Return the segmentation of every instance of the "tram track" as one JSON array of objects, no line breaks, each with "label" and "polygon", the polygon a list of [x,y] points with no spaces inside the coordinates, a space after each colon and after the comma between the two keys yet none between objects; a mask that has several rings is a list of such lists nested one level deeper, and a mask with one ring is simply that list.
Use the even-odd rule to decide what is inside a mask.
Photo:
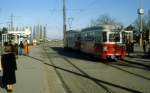
[{"label": "tram track", "polygon": [[[54,62],[53,62],[51,57],[50,56],[47,52],[45,48],[44,50],[45,52],[48,57],[48,58],[52,65],[50,66],[53,66],[55,70],[57,75],[58,75],[59,78],[62,83],[63,87],[64,88],[66,93],[72,93],[68,86],[63,79],[63,78],[60,73],[57,69],[57,66],[55,66]],[[51,64],[45,63],[43,64],[49,65]]]},{"label": "tram track", "polygon": [[[94,78],[85,72],[74,64],[67,58],[63,56],[59,55],[59,57],[63,58],[65,61],[75,68],[82,73],[82,74],[75,72],[72,73],[76,73],[74,74],[79,75],[86,78],[91,80],[96,84],[102,88],[108,93],[117,93],[111,90],[107,87],[104,85],[102,84],[107,84],[112,86],[115,87],[128,91],[135,93],[142,93],[142,92],[132,89],[121,86],[114,84],[101,80],[100,80],[96,78]],[[60,78],[63,83],[65,88],[67,92],[68,93],[73,93],[71,91],[63,79],[60,73],[57,69],[55,69],[56,71],[56,72]],[[46,55],[48,55],[51,62],[53,66],[55,66],[55,68],[58,68],[60,69],[59,67],[56,66],[55,65],[53,61],[49,54]],[[46,63],[46,65],[50,65],[48,64]],[[66,70],[64,69],[62,69],[61,67],[62,70]]]},{"label": "tram track", "polygon": [[[59,71],[60,70],[71,73],[72,74],[88,79],[91,81],[92,81],[96,84],[102,88],[108,93],[117,93],[119,92],[115,92],[109,89],[106,85],[107,85],[121,89],[127,91],[134,93],[141,93],[143,92],[133,89],[129,88],[115,84],[102,80],[101,80],[97,78],[95,78],[91,76],[80,68],[74,64],[73,63],[72,61],[64,56],[58,54],[58,58],[59,57],[65,60],[65,62],[66,62],[75,68],[80,72],[82,73],[75,72],[68,69],[63,68],[59,66],[55,65],[55,63],[54,63],[50,54],[48,54],[48,50],[45,50],[44,48],[44,50],[46,54],[49,58],[50,63],[45,63],[44,60],[40,60],[37,58],[31,57],[41,62],[46,65],[54,67],[54,68],[56,72],[56,73],[60,79],[64,88],[66,92],[67,93],[73,93],[70,89],[66,82],[65,83],[64,79]],[[54,52],[53,54],[55,54]]]},{"label": "tram track", "polygon": [[[139,69],[143,70],[150,71],[150,66],[148,65],[147,65],[140,63],[134,62],[127,60],[116,60],[116,62],[108,62],[110,61],[100,62],[103,63],[105,65],[112,67],[119,70],[127,73],[141,78],[146,80],[150,80],[150,78],[148,77],[143,76],[143,75],[132,72],[124,69],[121,67],[127,67]],[[89,59],[89,56],[85,56],[85,57]],[[94,61],[97,62],[99,62],[99,60]]]},{"label": "tram track", "polygon": [[[147,65],[143,63],[140,63],[127,60],[123,60],[124,62],[135,65],[143,67],[150,71],[150,65]],[[120,59],[119,61],[121,61]]]},{"label": "tram track", "polygon": [[[88,78],[91,78],[91,76],[82,70],[78,67],[65,57],[62,58],[65,59],[68,63],[74,67],[84,75]],[[104,89],[109,93],[117,93],[113,91],[108,88],[100,83],[94,80],[92,80],[92,81]]]},{"label": "tram track", "polygon": [[[55,68],[55,70],[60,79],[63,84],[66,91],[66,93],[72,93],[68,86],[63,79],[60,73],[57,69],[58,68],[60,68],[56,66],[55,65],[50,56],[49,55],[49,60],[50,60],[53,66],[55,66],[56,70]],[[70,64],[74,67],[83,74],[76,73],[78,72],[75,73],[75,74],[88,78],[88,79],[92,77],[90,76],[86,73],[77,67],[73,64],[71,63],[72,62],[67,59],[68,58],[62,57],[64,59]],[[110,89],[109,89],[105,86],[101,84],[94,80],[93,80],[96,84],[100,86],[105,90],[108,92],[106,93],[117,93],[115,92],[110,91]],[[45,63],[48,65],[50,64]],[[63,70],[64,70],[64,69],[63,68]],[[72,73],[72,72],[71,71],[71,73]]]},{"label": "tram track", "polygon": [[[79,76],[92,80],[103,83],[103,84],[107,84],[111,86],[119,88],[133,93],[144,93],[136,90],[121,86],[114,84],[101,80],[99,80],[99,79],[88,76],[88,77],[84,75],[80,74],[79,73],[64,69],[60,67],[56,66],[54,65],[56,64],[51,63],[53,64],[47,63],[44,62],[44,61],[34,57],[30,56],[27,57],[30,57],[41,62],[46,65],[54,67],[56,71],[56,73],[60,79],[63,84],[64,90],[65,88],[66,93],[72,93],[68,86],[63,79],[61,75],[57,69],[59,69],[67,72],[72,73]],[[107,93],[117,93],[115,92],[110,91],[107,87],[103,86],[107,89]]]},{"label": "tram track", "polygon": [[[104,87],[107,91],[109,93],[116,93],[114,92],[110,92],[112,91],[108,88],[101,84],[99,83],[102,82],[104,84],[113,85],[111,86],[117,87],[121,89],[129,91],[135,93],[142,93],[142,92],[134,90],[134,89],[127,88],[122,86],[114,85],[116,84],[111,84],[108,82],[103,81],[96,78],[93,78],[93,77],[89,75],[78,67],[65,57],[63,57],[66,61],[77,69],[85,75],[88,77],[86,78],[92,79],[95,83],[99,85],[99,84],[103,86],[102,87],[104,86]],[[149,80],[149,78],[147,78],[143,76],[143,77],[139,75],[140,77],[145,78]],[[138,76],[138,75],[137,74],[137,76]],[[97,83],[97,81],[98,81],[98,82]]]},{"label": "tram track", "polygon": [[[134,62],[127,60],[117,60],[116,58],[116,62],[108,62],[110,61],[100,62],[103,63],[105,65],[109,66],[122,71],[130,74],[134,75],[143,79],[150,80],[150,78],[148,77],[146,77],[142,75],[129,71],[122,68],[123,66],[126,67],[134,68],[143,70],[150,71],[150,66],[148,65],[147,65],[140,63]],[[89,56],[86,56],[84,57],[89,58]],[[99,62],[99,60],[98,60],[94,62]]]},{"label": "tram track", "polygon": [[[66,58],[66,57],[58,55],[62,58],[68,63],[75,68],[80,72],[83,74],[76,73],[78,72],[72,72],[83,77],[85,77],[91,80],[96,84],[102,88],[108,93],[117,93],[113,91],[108,88],[102,84],[96,81],[100,81],[97,79],[93,78],[85,72],[72,63],[71,61]],[[55,66],[55,65],[50,55],[45,51],[47,53],[47,57],[48,56],[50,61],[55,68],[55,70],[60,79],[64,86],[64,88],[66,91],[66,93],[73,93],[71,91],[63,79],[60,73],[60,72],[56,69],[60,67]],[[51,64],[44,63],[44,64],[49,65]],[[61,67],[60,69],[62,69]]]},{"label": "tram track", "polygon": [[149,68],[148,68],[144,66],[143,68],[143,65],[141,69],[141,67],[138,66],[140,65],[136,66],[134,66],[138,64],[134,64],[133,64],[129,62],[120,60],[117,60],[117,61],[120,65],[115,64],[111,63],[106,63],[106,65],[110,66],[117,69],[122,71],[133,75],[139,77],[143,79],[150,80],[150,78],[148,77],[142,76],[144,75],[139,74],[126,70],[121,67],[123,66],[136,68],[135,67],[138,69],[146,70],[149,71]]}]

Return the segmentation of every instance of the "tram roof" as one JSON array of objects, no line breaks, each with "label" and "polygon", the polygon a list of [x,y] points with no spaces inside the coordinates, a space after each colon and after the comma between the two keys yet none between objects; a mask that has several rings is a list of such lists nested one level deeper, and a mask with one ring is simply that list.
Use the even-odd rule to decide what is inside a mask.
[{"label": "tram roof", "polygon": [[104,28],[107,32],[107,30],[111,30],[118,29],[118,27],[113,25],[102,25],[98,26],[95,26],[82,29],[81,31],[85,31],[94,30],[102,30],[103,29],[104,31]]},{"label": "tram roof", "polygon": [[105,29],[103,27],[97,26],[93,26],[95,27],[90,27],[82,29],[81,31],[87,31],[92,30],[96,30]]},{"label": "tram roof", "polygon": [[81,31],[75,30],[69,30],[65,32],[69,33],[73,32],[71,33],[77,33]]}]

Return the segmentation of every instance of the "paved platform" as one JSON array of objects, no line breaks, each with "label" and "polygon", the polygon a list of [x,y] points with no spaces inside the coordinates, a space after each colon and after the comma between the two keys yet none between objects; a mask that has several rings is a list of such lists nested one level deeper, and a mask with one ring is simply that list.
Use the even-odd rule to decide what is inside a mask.
[{"label": "paved platform", "polygon": [[[14,86],[14,89],[12,93],[65,93],[60,81],[55,72],[54,68],[49,66],[44,65],[43,62],[49,62],[48,58],[45,56],[43,56],[42,52],[44,52],[41,47],[35,46],[37,47],[32,47],[29,56],[19,56],[17,60],[17,66],[18,68],[16,72],[16,76],[17,82]],[[0,88],[0,93],[7,93],[7,92],[4,88]]]}]

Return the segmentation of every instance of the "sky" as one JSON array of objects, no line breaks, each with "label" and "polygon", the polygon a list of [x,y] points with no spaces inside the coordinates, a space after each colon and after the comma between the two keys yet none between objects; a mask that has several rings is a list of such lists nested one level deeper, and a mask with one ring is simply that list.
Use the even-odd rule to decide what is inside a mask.
[{"label": "sky", "polygon": [[[21,26],[19,27],[26,26],[33,26],[38,24],[43,25],[47,27],[47,37],[53,39],[59,39],[63,37],[63,14],[62,10],[63,4],[63,0],[0,0],[0,26],[8,26],[8,22],[10,22],[10,18],[11,14],[13,14],[13,18],[14,26]],[[66,0],[66,17],[67,21],[66,22],[67,26],[67,30],[74,29],[81,29],[87,27],[92,19],[96,19],[98,16],[103,15],[108,15],[113,18],[122,23],[126,26],[133,23],[134,20],[138,17],[137,12],[138,7],[139,9],[140,4],[140,0]],[[150,0],[143,0],[142,3],[142,7],[143,7],[145,11],[145,16],[147,13],[149,9],[150,11]]]}]

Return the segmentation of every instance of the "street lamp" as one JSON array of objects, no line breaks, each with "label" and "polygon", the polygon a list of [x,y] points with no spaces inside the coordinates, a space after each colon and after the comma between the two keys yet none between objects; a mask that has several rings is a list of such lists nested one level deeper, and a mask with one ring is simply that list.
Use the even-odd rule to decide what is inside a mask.
[{"label": "street lamp", "polygon": [[140,32],[139,30],[140,34],[140,46],[142,46],[142,38],[143,26],[143,21],[144,9],[143,8],[139,8],[137,11],[138,15],[139,15],[140,25],[140,30],[139,28]]}]

